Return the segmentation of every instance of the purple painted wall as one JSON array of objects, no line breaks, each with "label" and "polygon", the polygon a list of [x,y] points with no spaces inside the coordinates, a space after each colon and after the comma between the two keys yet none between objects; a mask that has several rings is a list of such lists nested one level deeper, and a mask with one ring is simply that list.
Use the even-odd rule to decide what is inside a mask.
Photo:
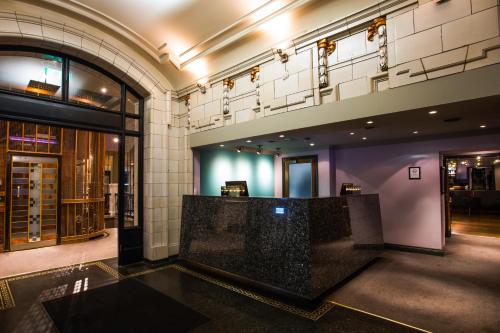
[{"label": "purple painted wall", "polygon": [[[440,193],[440,168],[441,154],[457,154],[467,152],[480,152],[496,150],[500,149],[500,135],[477,136],[407,143],[356,148],[335,149],[336,181],[336,196],[343,182],[350,182],[361,186],[363,193],[379,193],[380,198],[384,237],[384,242],[389,243],[436,249],[442,249],[444,245],[444,227],[442,197]],[[408,180],[408,166],[421,166],[421,180]]]}]

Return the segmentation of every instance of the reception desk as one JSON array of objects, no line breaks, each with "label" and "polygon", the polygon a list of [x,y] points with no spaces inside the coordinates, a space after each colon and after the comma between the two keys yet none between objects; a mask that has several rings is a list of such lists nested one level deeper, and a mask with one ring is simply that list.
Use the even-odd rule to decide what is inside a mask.
[{"label": "reception desk", "polygon": [[382,230],[378,194],[340,197],[302,199],[241,197],[237,198],[184,195],[183,201],[180,251],[179,258],[186,262],[197,267],[219,273],[246,283],[294,298],[309,301],[315,299],[366,265],[378,255],[378,250],[383,247]]}]

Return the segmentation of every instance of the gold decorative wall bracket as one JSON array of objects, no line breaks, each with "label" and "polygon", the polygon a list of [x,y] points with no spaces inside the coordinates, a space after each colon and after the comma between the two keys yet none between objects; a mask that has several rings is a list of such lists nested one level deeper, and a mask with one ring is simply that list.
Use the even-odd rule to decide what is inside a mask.
[{"label": "gold decorative wall bracket", "polygon": [[327,52],[328,57],[329,56],[335,51],[336,47],[336,42],[334,41],[327,41],[327,39],[326,38],[317,42],[317,47],[320,48],[325,48]]},{"label": "gold decorative wall bracket", "polygon": [[186,106],[189,104],[190,96],[190,94],[188,94],[184,96],[179,99],[183,100]]},{"label": "gold decorative wall bracket", "polygon": [[372,25],[368,26],[367,33],[367,40],[369,41],[373,41],[374,38],[377,33],[378,28],[381,26],[386,25],[386,18],[384,17],[374,18]]},{"label": "gold decorative wall bracket", "polygon": [[258,66],[254,67],[253,67],[250,73],[250,76],[251,82],[255,82],[257,73],[260,72],[260,67]]},{"label": "gold decorative wall bracket", "polygon": [[223,85],[227,86],[230,90],[231,89],[234,87],[234,80],[233,80],[229,78],[225,78],[223,81]]}]

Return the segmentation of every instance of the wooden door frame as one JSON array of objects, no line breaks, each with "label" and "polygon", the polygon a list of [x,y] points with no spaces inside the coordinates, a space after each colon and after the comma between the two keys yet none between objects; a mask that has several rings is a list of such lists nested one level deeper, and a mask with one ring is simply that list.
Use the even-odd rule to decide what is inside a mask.
[{"label": "wooden door frame", "polygon": [[318,155],[308,155],[306,156],[298,156],[283,158],[282,161],[282,189],[283,197],[289,197],[289,165],[297,163],[311,163],[312,181],[312,197],[318,197]]}]

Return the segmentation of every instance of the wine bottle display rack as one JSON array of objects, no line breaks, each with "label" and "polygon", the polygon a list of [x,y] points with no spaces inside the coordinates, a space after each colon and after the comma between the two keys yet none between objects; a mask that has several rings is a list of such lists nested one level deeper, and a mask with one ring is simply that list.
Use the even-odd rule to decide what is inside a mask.
[{"label": "wine bottle display rack", "polygon": [[20,122],[0,121],[0,252],[4,249],[16,250],[57,244],[58,237],[62,242],[85,240],[104,234],[104,177],[106,150],[105,135],[101,133]]}]

